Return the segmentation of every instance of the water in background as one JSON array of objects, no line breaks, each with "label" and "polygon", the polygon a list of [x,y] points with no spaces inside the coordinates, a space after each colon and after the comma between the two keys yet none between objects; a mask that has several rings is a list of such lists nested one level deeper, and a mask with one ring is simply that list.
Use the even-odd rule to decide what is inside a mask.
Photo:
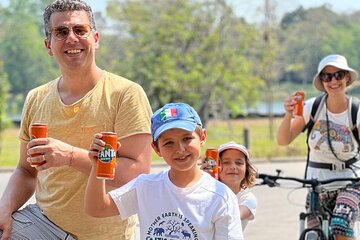
[{"label": "water in background", "polygon": [[[245,113],[248,115],[257,115],[266,116],[268,113],[268,107],[266,102],[259,102],[257,106],[252,108],[245,109]],[[276,115],[283,115],[284,113],[284,111],[283,102],[278,101],[273,103],[273,114]]]}]

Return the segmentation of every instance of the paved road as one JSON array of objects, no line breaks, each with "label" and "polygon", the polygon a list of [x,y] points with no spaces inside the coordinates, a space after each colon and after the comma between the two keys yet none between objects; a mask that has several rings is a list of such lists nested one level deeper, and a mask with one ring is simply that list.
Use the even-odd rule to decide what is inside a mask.
[{"label": "paved road", "polygon": [[[306,194],[306,189],[299,188],[295,190],[293,189],[302,185],[294,183],[286,183],[284,182],[282,187],[271,188],[267,186],[256,186],[252,188],[252,192],[256,195],[258,202],[258,206],[255,220],[249,223],[244,233],[246,240],[262,240],[266,239],[287,240],[298,239],[299,230],[298,229],[298,216],[300,212],[304,210],[304,205]],[[260,173],[276,174],[276,169],[281,169],[283,172],[283,176],[290,176],[302,178],[304,174],[305,162],[290,162],[286,163],[273,163],[257,164]]]},{"label": "paved road", "polygon": [[[293,191],[293,187],[300,185],[289,183],[285,185],[290,188],[272,188],[265,186],[257,186],[252,189],[258,200],[258,206],[255,220],[249,223],[244,234],[246,240],[262,240],[266,239],[287,240],[297,239],[298,233],[298,214],[304,209],[303,205],[306,193],[306,190],[302,189]],[[284,176],[289,176],[302,177],[304,172],[305,162],[294,161],[296,162],[276,163],[261,163],[255,164],[261,173],[275,174],[276,169],[280,169],[284,171]],[[2,194],[11,174],[10,172],[0,172],[0,193]],[[151,171],[155,173],[164,169],[164,166],[154,166]],[[34,202],[33,198],[28,202]]]}]

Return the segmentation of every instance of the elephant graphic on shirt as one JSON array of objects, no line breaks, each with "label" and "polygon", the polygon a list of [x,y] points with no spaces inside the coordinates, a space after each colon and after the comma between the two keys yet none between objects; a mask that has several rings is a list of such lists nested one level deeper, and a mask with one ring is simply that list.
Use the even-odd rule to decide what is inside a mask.
[{"label": "elephant graphic on shirt", "polygon": [[[331,141],[332,142],[339,142],[343,143],[343,147],[342,151],[345,152],[353,151],[354,149],[354,144],[351,137],[351,130],[346,126],[337,124],[330,121],[329,122],[329,133]],[[328,132],[327,127],[327,121],[325,120],[318,120],[320,121],[316,121],[313,127],[312,136],[311,134],[311,139],[313,139],[317,136],[315,136],[316,132],[319,132],[321,137],[320,138],[317,142],[315,148],[315,149],[319,150],[321,144],[328,141],[327,136]]]},{"label": "elephant graphic on shirt", "polygon": [[162,228],[155,228],[154,231],[154,235],[158,236],[162,236],[164,234],[165,230]]}]

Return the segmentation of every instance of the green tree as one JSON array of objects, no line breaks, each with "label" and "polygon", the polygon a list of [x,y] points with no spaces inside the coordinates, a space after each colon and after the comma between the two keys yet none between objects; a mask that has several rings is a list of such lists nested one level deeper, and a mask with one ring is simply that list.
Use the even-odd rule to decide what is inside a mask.
[{"label": "green tree", "polygon": [[256,72],[261,78],[264,83],[263,90],[263,99],[266,103],[267,111],[269,122],[269,139],[272,140],[274,139],[274,112],[273,108],[275,91],[278,81],[278,77],[280,72],[278,63],[279,59],[279,48],[278,37],[280,29],[275,15],[276,5],[273,1],[268,0],[264,0],[264,20],[259,27],[257,38],[257,47],[254,53],[257,57],[254,62],[257,62],[257,67]]},{"label": "green tree", "polygon": [[43,44],[44,34],[39,22],[40,14],[43,11],[42,4],[36,3],[39,1],[15,0],[11,0],[7,9],[1,9],[0,25],[4,33],[0,39],[1,58],[4,62],[4,69],[7,74],[12,87],[11,89],[12,93],[16,94],[20,93],[25,94],[31,89],[54,78],[56,70],[54,61],[48,56]]},{"label": "green tree", "polygon": [[6,74],[3,70],[3,64],[0,60],[0,151],[1,153],[2,145],[2,131],[5,129],[8,122],[6,119],[6,102],[7,96],[9,89],[10,86],[9,85]]},{"label": "green tree", "polygon": [[[281,21],[282,31],[280,36],[281,46],[284,46],[280,53],[282,62],[283,80],[288,78],[294,82],[302,83],[303,85],[312,83],[312,79],[316,72],[319,61],[327,54],[334,53],[335,49],[333,47],[342,41],[339,37],[333,42],[331,47],[326,46],[332,31],[337,31],[337,28],[342,25],[348,20],[342,16],[338,15],[330,10],[328,5],[323,5],[323,6],[306,10],[301,7],[293,12],[286,14]],[[342,36],[346,38],[350,36]]]},{"label": "green tree", "polygon": [[261,82],[253,73],[252,62],[246,57],[246,53],[251,46],[256,32],[235,16],[233,10],[223,1],[158,0],[154,1],[139,0],[135,1],[114,1],[109,1],[108,9],[109,16],[117,25],[115,30],[119,47],[110,49],[117,52],[119,60],[113,65],[114,70],[120,71],[128,77],[140,83],[146,91],[154,109],[168,102],[181,101],[187,102],[196,108],[206,124],[211,103],[217,103],[231,111],[235,115],[241,112],[245,106],[255,102],[258,96],[258,87]]},{"label": "green tree", "polygon": [[[328,37],[324,42],[322,47],[322,51],[329,53],[335,53],[343,55],[347,58],[349,66],[359,71],[360,61],[359,57],[360,51],[356,46],[359,46],[360,42],[360,26],[358,21],[350,21],[352,22],[347,22],[330,29]],[[355,95],[360,96],[360,85],[359,81],[355,81],[353,85],[351,86],[350,91]]]}]

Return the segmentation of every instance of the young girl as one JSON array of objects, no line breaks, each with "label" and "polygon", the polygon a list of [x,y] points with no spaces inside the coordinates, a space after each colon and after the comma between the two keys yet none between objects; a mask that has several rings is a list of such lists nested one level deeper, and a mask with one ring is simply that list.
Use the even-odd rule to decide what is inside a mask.
[{"label": "young girl", "polygon": [[[256,175],[257,171],[253,164],[251,163],[248,150],[242,145],[236,143],[232,141],[222,145],[218,148],[219,152],[219,163],[220,167],[219,174],[219,180],[225,184],[235,193],[237,197],[240,210],[240,215],[242,222],[242,226],[243,230],[244,230],[249,220],[253,220],[255,216],[256,212],[257,202],[256,197],[248,190],[256,183]],[[204,170],[208,163],[203,163],[201,167]]]}]

